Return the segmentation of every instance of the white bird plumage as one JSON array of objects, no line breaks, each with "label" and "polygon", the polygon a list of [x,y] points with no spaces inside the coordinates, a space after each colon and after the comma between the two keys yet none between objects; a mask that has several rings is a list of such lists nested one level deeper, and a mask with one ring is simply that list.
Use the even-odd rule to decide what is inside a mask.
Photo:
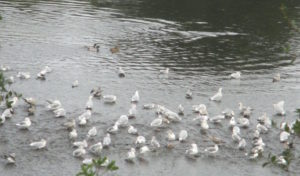
[{"label": "white bird plumage", "polygon": [[277,114],[281,115],[285,115],[284,104],[286,102],[282,101],[277,102],[279,103],[273,104],[274,109],[276,113]]},{"label": "white bird plumage", "polygon": [[139,93],[137,90],[133,96],[132,95],[131,102],[133,102],[137,103],[140,99]]},{"label": "white bird plumage", "polygon": [[178,137],[180,142],[182,142],[186,140],[188,136],[188,132],[186,130],[182,130],[179,132],[179,136]]},{"label": "white bird plumage", "polygon": [[233,79],[240,79],[241,77],[241,73],[242,72],[239,71],[235,72],[231,74],[230,73],[230,78]]},{"label": "white bird plumage", "polygon": [[221,101],[221,100],[223,96],[222,92],[222,88],[219,88],[218,92],[216,94],[210,98],[210,100],[215,101]]},{"label": "white bird plumage", "polygon": [[21,122],[16,124],[16,126],[17,126],[21,129],[28,129],[31,125],[31,121],[29,117],[27,117]]},{"label": "white bird plumage", "polygon": [[47,141],[44,139],[40,139],[42,140],[30,143],[30,146],[35,149],[42,149],[46,147]]}]

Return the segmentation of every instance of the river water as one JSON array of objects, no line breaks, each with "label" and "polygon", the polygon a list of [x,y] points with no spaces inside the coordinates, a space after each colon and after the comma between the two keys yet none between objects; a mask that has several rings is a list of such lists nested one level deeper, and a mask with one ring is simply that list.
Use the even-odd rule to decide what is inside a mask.
[{"label": "river water", "polygon": [[[130,136],[123,128],[119,134],[112,136],[112,148],[103,151],[103,155],[115,160],[120,169],[112,175],[220,175],[300,175],[299,165],[300,143],[297,137],[295,141],[295,152],[296,158],[291,164],[289,173],[275,167],[261,168],[269,152],[278,154],[284,149],[279,140],[279,130],[274,128],[267,134],[262,136],[266,144],[264,157],[251,162],[231,139],[231,134],[226,121],[221,126],[210,124],[211,128],[207,135],[200,134],[200,127],[191,120],[196,116],[191,110],[192,105],[206,103],[210,116],[219,115],[224,108],[232,108],[238,115],[238,103],[241,102],[254,108],[250,128],[242,130],[242,137],[246,138],[248,144],[246,152],[250,150],[251,136],[256,123],[256,118],[265,112],[278,124],[284,120],[290,122],[298,117],[294,110],[300,106],[300,66],[299,59],[292,56],[299,53],[300,34],[291,29],[279,9],[281,1],[242,0],[238,1],[206,0],[120,0],[92,1],[65,0],[43,1],[0,1],[0,13],[3,18],[0,22],[0,64],[12,66],[13,70],[5,73],[7,76],[14,75],[19,71],[29,71],[33,78],[28,80],[17,80],[11,87],[27,97],[34,97],[38,102],[36,115],[31,117],[33,124],[29,131],[22,132],[15,127],[15,123],[20,122],[26,115],[26,105],[21,101],[13,118],[0,127],[0,153],[16,152],[17,165],[9,168],[2,160],[0,164],[1,176],[75,175],[79,171],[81,160],[72,157],[73,147],[68,139],[68,132],[63,129],[61,125],[66,119],[55,119],[52,113],[45,109],[46,99],[59,99],[68,113],[68,118],[77,118],[84,110],[89,93],[93,87],[101,86],[105,94],[115,94],[118,98],[116,105],[105,105],[102,100],[95,100],[92,120],[85,128],[78,128],[79,140],[83,139],[90,128],[95,125],[99,131],[96,140],[102,140],[106,130],[121,115],[127,113],[130,106],[130,99],[136,90],[140,91],[141,100],[138,105],[138,117],[130,121],[149,141],[154,134],[165,145],[165,130],[158,133],[149,128],[149,124],[155,117],[155,112],[141,109],[143,104],[152,102],[164,105],[177,112],[177,105],[182,104],[186,111],[182,122],[170,125],[171,129],[178,134],[181,129],[187,129],[190,135],[187,142],[180,144],[176,142],[174,150],[162,149],[147,156],[147,162],[136,161],[134,165],[125,163],[127,152],[135,141],[135,136]],[[220,151],[213,157],[202,155],[195,161],[188,160],[183,154],[193,140],[201,150],[213,144],[206,135],[221,137],[227,142],[220,146]],[[288,9],[288,20],[293,20],[298,24],[300,17],[300,4],[296,1],[290,1],[285,4]],[[47,150],[34,151],[29,148],[29,142],[45,137],[48,142]],[[274,114],[272,104],[284,99],[287,114],[284,118]],[[46,64],[54,70],[47,77],[46,81],[37,81],[34,77]],[[209,97],[215,93],[222,86],[224,95],[221,103],[210,102]],[[100,43],[100,53],[88,52],[83,46]],[[242,71],[241,80],[229,80],[228,75],[235,71]],[[117,76],[117,69],[120,65],[126,72],[126,77],[122,79]],[[272,84],[272,77],[277,73],[281,73],[282,81]],[[185,99],[185,92],[189,87],[194,95],[192,100]],[[168,77],[158,75],[159,70],[170,68]],[[115,54],[110,53],[109,48],[120,45],[120,52]],[[72,90],[71,85],[74,80],[79,80],[79,87]],[[289,54],[282,51],[284,46],[290,46]]]}]

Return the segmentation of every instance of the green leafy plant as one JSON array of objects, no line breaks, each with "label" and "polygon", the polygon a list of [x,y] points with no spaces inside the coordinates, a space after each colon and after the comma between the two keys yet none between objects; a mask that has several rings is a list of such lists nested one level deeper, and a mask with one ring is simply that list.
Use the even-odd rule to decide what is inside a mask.
[{"label": "green leafy plant", "polygon": [[293,155],[291,149],[287,149],[283,151],[280,155],[286,162],[287,163],[283,164],[279,162],[278,161],[280,157],[279,157],[275,155],[271,155],[273,154],[269,153],[267,162],[266,162],[262,164],[262,167],[266,167],[266,166],[271,164],[271,165],[280,167],[281,168],[287,171],[288,171],[289,167],[290,164],[293,158]]},{"label": "green leafy plant", "polygon": [[81,167],[81,171],[75,176],[99,176],[100,172],[103,171],[101,174],[102,175],[109,171],[113,171],[118,170],[118,168],[115,164],[115,161],[112,161],[107,164],[105,163],[108,161],[107,157],[102,158],[100,157],[97,159],[93,159],[91,164],[83,164]]},{"label": "green leafy plant", "polygon": [[298,135],[300,135],[300,121],[298,120],[296,120],[296,121],[292,128],[293,129],[295,134]]},{"label": "green leafy plant", "polygon": [[5,104],[7,108],[11,108],[12,106],[13,101],[11,101],[11,98],[14,96],[19,98],[22,97],[22,94],[20,94],[12,90],[8,90],[7,87],[7,86],[9,83],[9,82],[5,77],[2,71],[0,71],[0,102],[1,104],[4,100],[5,102]]},{"label": "green leafy plant", "polygon": [[300,117],[300,107],[298,110],[297,108],[295,112],[299,115],[299,119]]}]

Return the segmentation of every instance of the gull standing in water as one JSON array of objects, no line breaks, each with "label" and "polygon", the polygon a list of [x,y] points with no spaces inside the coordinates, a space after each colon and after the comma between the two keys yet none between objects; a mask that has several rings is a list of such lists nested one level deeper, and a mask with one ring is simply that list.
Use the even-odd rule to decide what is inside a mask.
[{"label": "gull standing in water", "polygon": [[230,77],[232,79],[240,79],[241,75],[241,72],[239,71],[236,72],[231,74]]},{"label": "gull standing in water", "polygon": [[31,121],[29,117],[26,117],[21,123],[17,123],[16,126],[17,126],[21,129],[27,129],[28,130],[31,125]]},{"label": "gull standing in water", "polygon": [[11,164],[15,164],[16,160],[15,159],[16,156],[15,153],[12,153],[4,155],[5,161],[6,159],[6,164],[10,165]]},{"label": "gull standing in water", "polygon": [[134,126],[130,125],[128,129],[128,132],[129,134],[138,135],[138,131],[137,130]]},{"label": "gull standing in water", "polygon": [[96,127],[93,127],[88,131],[87,138],[92,138],[96,136],[97,135],[97,131]]},{"label": "gull standing in water", "polygon": [[100,98],[102,95],[102,91],[101,87],[96,87],[98,88],[93,88],[90,93],[92,95],[97,98]]},{"label": "gull standing in water", "polygon": [[239,122],[240,126],[245,128],[249,127],[250,123],[249,119],[243,117],[238,119],[238,124]]},{"label": "gull standing in water", "polygon": [[210,153],[210,154],[214,154],[218,152],[219,148],[217,144],[216,143],[213,147],[209,147],[205,148],[205,150],[203,151]]},{"label": "gull standing in water", "polygon": [[125,71],[121,68],[123,67],[119,67],[118,69],[118,73],[119,77],[125,77]]},{"label": "gull standing in water", "polygon": [[283,101],[281,101],[275,104],[273,104],[274,109],[276,113],[277,114],[281,115],[285,115],[284,104],[286,102]]},{"label": "gull standing in water", "polygon": [[55,101],[49,100],[47,100],[48,105],[47,106],[48,109],[53,111],[54,110],[61,108],[61,106],[62,106],[60,101],[58,100],[53,100]]},{"label": "gull standing in water", "polygon": [[66,112],[64,108],[59,108],[53,111],[55,113],[55,117],[65,117],[66,116]]},{"label": "gull standing in water", "polygon": [[77,141],[73,143],[73,146],[78,148],[81,147],[86,148],[88,145],[86,140],[82,140],[84,141]]},{"label": "gull standing in water", "polygon": [[234,127],[236,124],[235,118],[233,117],[232,116],[229,122],[229,126],[231,127]]},{"label": "gull standing in water", "polygon": [[176,139],[176,137],[175,132],[174,134],[172,130],[168,130],[167,133],[167,139],[170,141],[175,141]]},{"label": "gull standing in water", "polygon": [[93,97],[94,96],[90,95],[87,102],[86,103],[86,109],[88,110],[92,110],[93,106]]},{"label": "gull standing in water", "polygon": [[155,150],[159,148],[160,148],[160,144],[154,135],[151,140],[151,144],[150,142],[151,145],[154,149]]},{"label": "gull standing in water", "polygon": [[99,142],[89,147],[89,151],[94,154],[96,155],[100,155],[101,152],[103,147],[101,142]]},{"label": "gull standing in water", "polygon": [[111,103],[112,104],[116,102],[117,98],[115,95],[104,95],[103,98],[105,103]]},{"label": "gull standing in water", "polygon": [[79,147],[79,148],[73,151],[73,156],[76,157],[84,157],[82,156],[86,154],[86,151],[83,147]]},{"label": "gull standing in water", "polygon": [[136,152],[135,148],[131,148],[128,152],[127,154],[127,158],[125,160],[129,162],[133,162],[133,161],[136,157]]},{"label": "gull standing in water", "polygon": [[192,99],[192,92],[189,88],[186,93],[186,98],[188,99]]},{"label": "gull standing in water", "polygon": [[186,153],[189,157],[193,157],[199,153],[197,144],[196,143],[192,143],[191,145],[191,149],[190,147],[187,151],[186,149]]},{"label": "gull standing in water", "polygon": [[210,122],[218,124],[218,123],[222,123],[220,122],[225,119],[225,116],[223,115],[219,115],[215,116],[211,118],[209,118]]},{"label": "gull standing in water", "polygon": [[219,88],[218,92],[213,96],[210,98],[210,100],[215,101],[221,101],[222,97],[223,97],[222,92],[222,88]]},{"label": "gull standing in water", "polygon": [[137,114],[136,104],[132,104],[131,107],[128,112],[128,117],[133,118],[135,118]]},{"label": "gull standing in water", "polygon": [[273,81],[271,82],[279,82],[280,80],[280,73],[278,73],[273,77]]},{"label": "gull standing in water", "polygon": [[188,132],[185,130],[181,130],[179,134],[179,138],[178,136],[180,142],[182,142],[186,140],[188,136]]},{"label": "gull standing in water", "polygon": [[140,100],[139,93],[137,90],[133,96],[132,95],[131,102],[136,103]]},{"label": "gull standing in water", "polygon": [[72,83],[72,88],[78,87],[79,86],[79,82],[80,81],[76,80]]},{"label": "gull standing in water", "polygon": [[108,128],[107,131],[108,133],[115,134],[118,132],[119,128],[118,127],[118,123],[115,123],[113,126]]},{"label": "gull standing in water", "polygon": [[146,142],[146,140],[144,136],[138,136],[136,139],[135,144],[137,147],[141,147],[142,144],[143,146]]},{"label": "gull standing in water", "polygon": [[67,130],[71,130],[75,128],[76,124],[76,121],[73,119],[69,119],[67,122],[63,123],[63,125]]},{"label": "gull standing in water", "polygon": [[244,138],[242,138],[239,142],[238,147],[240,150],[244,150],[246,146],[246,142]]},{"label": "gull standing in water", "polygon": [[74,140],[76,139],[78,135],[76,130],[74,127],[71,132],[69,134],[69,139]]},{"label": "gull standing in water", "polygon": [[30,146],[35,149],[42,149],[46,147],[47,141],[45,139],[41,139],[40,141],[30,143]]},{"label": "gull standing in water", "polygon": [[105,137],[103,139],[103,147],[109,147],[110,143],[111,145],[111,140],[110,135],[108,132]]},{"label": "gull standing in water", "polygon": [[180,104],[178,107],[178,113],[179,115],[183,115],[184,113],[184,107]]},{"label": "gull standing in water", "polygon": [[117,121],[116,120],[116,124],[120,127],[124,127],[128,126],[128,120],[129,122],[128,117],[127,115],[121,115]]},{"label": "gull standing in water", "polygon": [[288,139],[290,135],[290,133],[285,131],[282,131],[280,134],[280,142],[286,142]]}]

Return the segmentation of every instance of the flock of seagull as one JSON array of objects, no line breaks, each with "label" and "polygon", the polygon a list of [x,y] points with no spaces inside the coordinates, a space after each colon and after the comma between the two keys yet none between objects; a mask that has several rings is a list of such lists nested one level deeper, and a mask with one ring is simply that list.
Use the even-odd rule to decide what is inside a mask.
[{"label": "flock of seagull", "polygon": [[[137,114],[137,106],[140,99],[139,93],[137,90],[131,98],[131,107],[126,115],[121,115],[115,123],[107,129],[107,132],[102,141],[98,141],[97,134],[97,129],[95,126],[90,129],[86,135],[85,139],[81,141],[75,141],[78,137],[77,131],[78,127],[83,127],[90,122],[93,112],[93,103],[94,99],[103,99],[104,103],[114,104],[117,100],[116,95],[103,95],[102,88],[98,87],[91,90],[90,95],[86,103],[85,112],[79,115],[77,119],[70,119],[62,124],[68,131],[70,140],[75,148],[72,154],[75,157],[82,158],[83,164],[88,164],[92,162],[92,158],[85,158],[87,152],[97,155],[101,154],[103,148],[108,148],[111,144],[112,139],[111,135],[116,135],[120,128],[128,128],[127,132],[131,135],[137,135],[136,140],[132,142],[132,146],[127,154],[126,161],[133,163],[136,158],[145,158],[147,153],[159,150],[162,146],[154,135],[149,141],[139,133],[137,128],[130,124],[130,119],[135,118]],[[222,123],[229,118],[228,124],[231,130],[233,142],[237,143],[237,148],[244,151],[247,145],[246,139],[241,136],[241,129],[250,127],[250,123],[249,119],[253,110],[252,108],[239,103],[240,117],[236,118],[234,111],[230,109],[226,109],[219,115],[210,118],[205,104],[193,105],[192,110],[198,115],[192,120],[200,124],[200,130],[204,133],[210,129],[210,124],[218,124]],[[148,125],[154,130],[159,132],[162,127],[167,128],[173,123],[182,121],[182,117],[185,111],[183,106],[179,104],[177,113],[171,110],[162,105],[151,103],[143,105],[143,109],[156,111],[157,117]],[[254,130],[252,141],[252,149],[245,155],[251,159],[256,159],[260,153],[264,151],[265,144],[261,136],[267,132],[272,126],[272,122],[265,112],[262,116],[257,118],[257,124]],[[36,107],[36,99],[31,98],[22,98],[28,105],[28,110],[29,116],[25,118],[22,122],[15,124],[21,130],[28,130],[31,126],[31,122],[30,115],[34,114]],[[186,142],[189,137],[188,131],[182,129],[177,136],[173,131],[169,129],[166,134],[166,139],[168,142],[166,146],[169,150],[175,147],[169,142],[177,140],[181,142]],[[59,100],[47,100],[47,109],[52,112],[56,118],[66,117],[66,111]],[[5,109],[1,115],[0,120],[3,125],[7,119],[13,118],[14,109],[19,101],[19,97],[14,97],[9,101],[12,101],[11,108]],[[192,142],[185,152],[186,156],[195,160],[200,155],[200,151],[196,142]],[[281,131],[279,137],[279,141],[289,146],[289,137],[292,132],[286,132],[284,127],[293,125],[283,122],[280,126]],[[219,151],[219,146],[221,139],[214,137],[212,140],[215,144],[204,149],[203,152],[213,155]],[[39,150],[47,147],[47,141],[44,139],[27,144],[34,149]],[[273,105],[276,114],[285,115],[284,104],[284,100]],[[47,66],[37,74],[37,78],[45,80],[47,74],[53,71]],[[221,101],[223,96],[221,87],[215,95],[210,97],[210,101]],[[16,161],[14,152],[4,156],[8,164],[14,164]],[[17,77],[21,79],[28,79],[31,77],[29,72],[18,72]],[[241,72],[235,72],[230,75],[230,79],[241,79]],[[125,77],[126,73],[120,66],[118,72],[119,77]],[[88,48],[88,50],[98,52],[99,50],[98,44]],[[193,95],[191,90],[187,90],[186,95],[186,99],[192,99]],[[279,157],[277,162],[283,165],[287,163],[283,157]],[[280,82],[280,73],[273,78],[273,82]],[[169,74],[169,68],[162,70],[157,74]],[[72,83],[72,89],[80,86],[77,80]],[[5,71],[10,70],[10,67],[1,66],[0,70]],[[9,83],[14,83],[14,77],[12,76],[7,79]],[[90,144],[95,141],[96,143]]]}]

